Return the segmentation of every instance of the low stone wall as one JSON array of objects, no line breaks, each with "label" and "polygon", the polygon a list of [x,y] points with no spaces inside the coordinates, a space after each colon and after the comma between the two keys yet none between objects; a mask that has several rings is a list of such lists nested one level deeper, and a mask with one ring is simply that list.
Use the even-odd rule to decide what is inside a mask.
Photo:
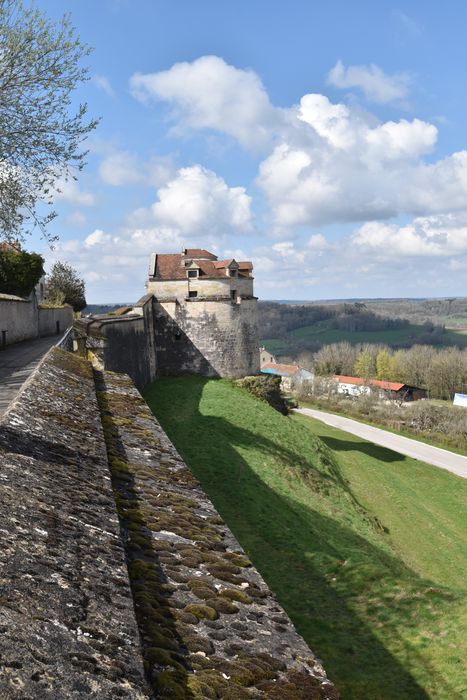
[{"label": "low stone wall", "polygon": [[98,396],[101,408],[114,490],[116,495],[146,666],[156,697],[245,699],[252,698],[311,700],[338,698],[338,693],[328,680],[320,663],[294,629],[292,623],[182,460],[128,377],[107,372],[100,375]]},{"label": "low stone wall", "polygon": [[38,336],[38,310],[35,301],[23,299],[2,294],[0,297],[0,349],[4,342],[8,345]]},{"label": "low stone wall", "polygon": [[73,323],[73,311],[72,307],[67,305],[63,307],[49,308],[39,307],[38,312],[38,333],[40,337],[63,334]]},{"label": "low stone wall", "polygon": [[116,509],[109,476],[105,447],[91,367],[84,360],[58,349],[52,349],[38,368],[0,424],[0,473],[1,487],[0,528],[0,697],[21,700],[84,698],[103,700],[150,698],[151,694],[145,683],[138,636]]},{"label": "low stone wall", "polygon": [[8,295],[0,294],[0,350],[3,344],[8,345],[30,339],[64,333],[73,323],[73,311],[71,306],[52,308],[39,308],[34,293],[30,299],[24,299]]}]

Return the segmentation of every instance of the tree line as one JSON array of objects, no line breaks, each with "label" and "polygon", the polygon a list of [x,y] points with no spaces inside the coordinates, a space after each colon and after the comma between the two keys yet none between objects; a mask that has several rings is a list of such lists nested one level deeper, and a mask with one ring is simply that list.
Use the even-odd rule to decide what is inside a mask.
[{"label": "tree line", "polygon": [[352,345],[347,341],[323,346],[313,357],[310,353],[303,353],[296,358],[302,366],[313,366],[316,374],[323,376],[340,374],[368,379],[378,379],[399,382],[426,389],[431,398],[451,399],[456,392],[467,393],[467,349],[459,349],[455,347],[441,348],[425,345],[417,345],[410,348],[396,350],[384,345],[374,345],[370,344]]},{"label": "tree line", "polygon": [[260,302],[260,338],[283,338],[292,330],[326,321],[326,328],[350,331],[365,331],[392,330],[407,327],[410,322],[406,319],[385,317],[377,314],[362,303],[314,304],[281,304],[274,302]]}]

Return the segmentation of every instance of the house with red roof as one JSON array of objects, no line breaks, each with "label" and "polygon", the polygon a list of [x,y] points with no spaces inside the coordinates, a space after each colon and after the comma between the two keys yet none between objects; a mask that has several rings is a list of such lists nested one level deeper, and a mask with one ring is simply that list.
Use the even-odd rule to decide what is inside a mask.
[{"label": "house with red roof", "polygon": [[403,401],[412,401],[421,399],[426,397],[426,390],[403,383],[374,379],[366,379],[343,375],[335,375],[334,379],[337,383],[337,393],[344,394],[350,396],[359,396],[373,392],[376,392],[380,398]]}]

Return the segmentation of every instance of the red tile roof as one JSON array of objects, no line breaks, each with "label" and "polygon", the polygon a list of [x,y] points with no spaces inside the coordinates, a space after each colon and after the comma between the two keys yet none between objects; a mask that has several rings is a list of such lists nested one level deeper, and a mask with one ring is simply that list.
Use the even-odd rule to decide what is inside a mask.
[{"label": "red tile roof", "polygon": [[186,249],[182,252],[187,258],[202,259],[217,260],[217,256],[204,249]]},{"label": "red tile roof", "polygon": [[222,268],[224,269],[228,267],[231,263],[236,262],[234,259],[227,259],[229,260],[216,261],[214,262],[214,266],[217,268]]},{"label": "red tile roof", "polygon": [[[224,261],[218,261],[216,256],[213,254],[201,249],[186,249],[184,253],[174,254],[160,254],[156,255],[154,278],[162,280],[184,280],[187,276],[185,261],[193,261],[200,269],[200,278],[224,278],[226,275],[225,270],[231,262],[237,262],[232,259]],[[250,278],[253,267],[252,262],[239,262],[238,276]],[[193,253],[202,254],[195,257]]]},{"label": "red tile roof", "polygon": [[342,383],[358,385],[365,385],[365,384],[383,389],[384,390],[398,391],[407,385],[403,384],[405,383],[391,382],[383,380],[372,379],[366,380],[362,378],[358,377],[354,377],[342,375],[335,375],[335,379]]}]

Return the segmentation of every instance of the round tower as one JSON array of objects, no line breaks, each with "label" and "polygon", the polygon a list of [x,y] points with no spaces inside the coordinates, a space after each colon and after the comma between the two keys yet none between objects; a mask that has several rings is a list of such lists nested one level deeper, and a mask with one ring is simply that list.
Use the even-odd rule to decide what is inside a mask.
[{"label": "round tower", "polygon": [[208,251],[200,249],[186,249],[178,254],[155,254],[151,256],[147,291],[153,295],[155,330],[156,364],[158,375],[201,374],[206,376],[236,378],[259,372],[259,349],[257,299],[253,294],[252,262],[219,259]]}]

